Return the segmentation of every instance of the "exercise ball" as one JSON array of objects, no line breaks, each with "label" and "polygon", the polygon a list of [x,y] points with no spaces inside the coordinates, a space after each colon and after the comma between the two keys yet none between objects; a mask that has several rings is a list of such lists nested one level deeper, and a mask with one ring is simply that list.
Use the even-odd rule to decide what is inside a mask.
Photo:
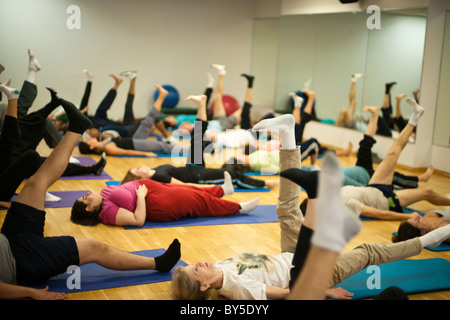
[{"label": "exercise ball", "polygon": [[[175,108],[179,101],[179,94],[176,88],[170,85],[162,85],[163,88],[168,91],[168,94],[164,100],[162,107],[165,108]],[[159,96],[159,91],[155,89],[154,100],[155,102]]]},{"label": "exercise ball", "polygon": [[[229,95],[223,95],[222,98],[223,103],[225,111],[228,117],[230,115],[239,109],[240,107],[239,103],[233,96]],[[210,112],[212,113],[214,106],[214,100],[211,104],[210,108]]]}]

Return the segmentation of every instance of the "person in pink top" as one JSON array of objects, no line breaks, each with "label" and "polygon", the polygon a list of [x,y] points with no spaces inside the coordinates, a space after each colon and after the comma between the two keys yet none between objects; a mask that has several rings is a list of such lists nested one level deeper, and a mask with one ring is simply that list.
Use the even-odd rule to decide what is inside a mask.
[{"label": "person in pink top", "polygon": [[259,205],[259,197],[243,203],[238,203],[220,198],[226,195],[233,193],[234,189],[229,174],[225,172],[225,182],[222,186],[200,187],[186,185],[163,183],[148,179],[135,180],[118,186],[107,186],[98,194],[88,193],[76,201],[72,209],[71,220],[75,223],[83,225],[96,225],[101,222],[108,225],[131,226],[141,226],[147,221],[172,221],[190,217],[222,217],[248,213]]}]

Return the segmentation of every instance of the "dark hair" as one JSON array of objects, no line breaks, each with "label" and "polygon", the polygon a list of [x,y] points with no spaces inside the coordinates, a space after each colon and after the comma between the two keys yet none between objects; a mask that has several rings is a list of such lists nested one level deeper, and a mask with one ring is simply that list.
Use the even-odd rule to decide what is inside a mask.
[{"label": "dark hair", "polygon": [[252,169],[248,166],[238,163],[238,160],[235,158],[232,159],[234,160],[227,160],[225,164],[223,164],[221,168],[225,170],[226,171],[231,171],[245,173],[252,172]]},{"label": "dark hair", "polygon": [[84,141],[80,141],[78,145],[79,151],[82,154],[102,154],[102,152],[94,149],[90,149],[89,145],[85,142]]},{"label": "dark hair", "polygon": [[177,126],[172,124],[166,120],[163,120],[163,123],[166,128],[175,128],[173,127]]},{"label": "dark hair", "polygon": [[95,226],[95,225],[99,224],[100,220],[99,219],[99,215],[102,209],[102,203],[98,209],[94,211],[88,211],[86,210],[86,206],[82,201],[78,200],[76,200],[72,208],[71,215],[71,221],[77,224],[78,224],[86,226]]},{"label": "dark hair", "polygon": [[399,225],[398,232],[392,236],[392,240],[395,244],[395,242],[405,241],[417,237],[421,236],[421,232],[420,229],[415,227],[408,222],[404,221]]},{"label": "dark hair", "polygon": [[248,155],[256,151],[257,151],[256,147],[249,145],[251,144],[246,144],[244,148],[244,154],[247,155]]}]

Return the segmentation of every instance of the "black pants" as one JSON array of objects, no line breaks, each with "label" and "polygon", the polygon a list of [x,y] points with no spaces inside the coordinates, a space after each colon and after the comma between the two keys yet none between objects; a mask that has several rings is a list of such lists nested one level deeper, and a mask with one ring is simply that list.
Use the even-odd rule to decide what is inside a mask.
[{"label": "black pants", "polygon": [[6,115],[4,121],[2,132],[0,139],[0,201],[9,201],[24,179],[28,178],[34,174],[41,165],[40,156],[35,150],[27,150],[14,160],[12,155],[13,147],[20,139],[20,131],[19,131],[17,118]]},{"label": "black pants", "polygon": [[371,178],[374,172],[373,167],[372,153],[371,151],[372,147],[376,142],[376,140],[372,138],[372,137],[365,134],[362,140],[360,141],[359,146],[357,153],[357,159],[356,166],[359,166],[365,168]]},{"label": "black pants", "polygon": [[113,89],[110,89],[102,101],[97,109],[95,114],[92,119],[93,125],[97,128],[104,130],[115,130],[119,132],[122,137],[131,137],[137,129],[139,125],[135,120],[133,110],[134,94],[128,94],[125,106],[123,121],[124,122],[120,122],[109,120],[107,116],[107,111],[109,110],[117,95],[117,91]]}]

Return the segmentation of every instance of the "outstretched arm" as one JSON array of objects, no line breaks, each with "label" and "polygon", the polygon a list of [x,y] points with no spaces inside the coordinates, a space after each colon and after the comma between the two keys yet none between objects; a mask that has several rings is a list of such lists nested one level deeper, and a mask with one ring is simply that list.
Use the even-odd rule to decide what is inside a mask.
[{"label": "outstretched arm", "polygon": [[361,211],[360,216],[362,216],[370,218],[374,218],[382,220],[405,220],[410,218],[412,216],[409,214],[396,212],[394,211],[384,210],[380,210],[372,207],[366,206],[365,205]]},{"label": "outstretched arm", "polygon": [[4,283],[0,283],[0,299],[17,299],[30,298],[36,300],[62,300],[66,298],[66,294],[62,293],[49,292],[47,287],[43,289],[37,289],[21,286],[8,284]]},{"label": "outstretched arm", "polygon": [[133,150],[124,149],[116,146],[116,145],[112,143],[108,143],[110,144],[105,145],[103,150],[106,154],[111,155],[123,155],[138,156],[157,157],[155,156],[157,155],[152,152],[148,152]]}]

